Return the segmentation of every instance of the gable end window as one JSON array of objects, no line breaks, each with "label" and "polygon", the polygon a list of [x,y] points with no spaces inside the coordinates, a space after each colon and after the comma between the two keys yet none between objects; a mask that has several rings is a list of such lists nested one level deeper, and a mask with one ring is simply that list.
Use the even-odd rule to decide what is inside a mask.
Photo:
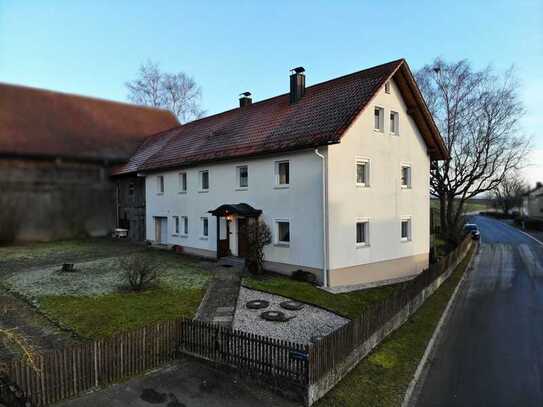
[{"label": "gable end window", "polygon": [[368,246],[369,244],[369,221],[367,220],[357,220],[356,225],[356,246],[359,247]]},{"label": "gable end window", "polygon": [[157,194],[163,194],[164,192],[164,177],[162,176],[158,176],[157,179]]},{"label": "gable end window", "polygon": [[411,167],[408,165],[402,165],[401,170],[401,187],[404,188],[411,188],[412,176]]},{"label": "gable end window", "polygon": [[369,176],[370,169],[369,160],[363,159],[356,159],[356,185],[363,187],[369,187],[370,183]]},{"label": "gable end window", "polygon": [[248,188],[248,166],[239,166],[238,165],[237,170],[238,188]]},{"label": "gable end window", "polygon": [[285,187],[290,185],[290,165],[289,161],[279,161],[275,163],[276,186]]},{"label": "gable end window", "polygon": [[209,189],[209,171],[207,170],[203,170],[205,171],[200,171],[200,187],[201,191],[208,191]]},{"label": "gable end window", "polygon": [[391,111],[390,114],[390,133],[394,135],[399,135],[399,115],[397,112]]},{"label": "gable end window", "polygon": [[384,124],[384,109],[380,107],[375,107],[374,112],[374,129],[377,131],[383,132]]},{"label": "gable end window", "polygon": [[187,190],[187,173],[185,172],[181,172],[183,173],[179,173],[179,191],[182,192],[186,192]]},{"label": "gable end window", "polygon": [[386,82],[385,85],[385,93],[389,94],[391,93],[391,89],[390,82]]}]

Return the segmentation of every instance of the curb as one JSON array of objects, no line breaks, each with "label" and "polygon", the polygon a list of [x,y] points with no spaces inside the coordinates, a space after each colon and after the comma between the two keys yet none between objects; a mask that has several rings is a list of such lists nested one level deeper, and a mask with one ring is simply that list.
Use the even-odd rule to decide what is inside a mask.
[{"label": "curb", "polygon": [[435,329],[415,372],[413,377],[406,391],[401,407],[410,407],[415,406],[421,389],[416,387],[420,384],[423,385],[427,373],[430,356],[434,353],[435,348],[445,323],[449,316],[458,294],[467,277],[475,258],[478,256],[480,246],[477,246],[475,251],[467,266],[465,271],[461,279],[457,285]]}]

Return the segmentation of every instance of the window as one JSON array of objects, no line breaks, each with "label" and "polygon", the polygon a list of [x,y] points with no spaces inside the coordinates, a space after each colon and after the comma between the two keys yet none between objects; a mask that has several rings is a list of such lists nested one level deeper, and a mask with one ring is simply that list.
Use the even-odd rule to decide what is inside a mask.
[{"label": "window", "polygon": [[188,234],[188,217],[186,216],[182,216],[181,219],[182,231],[182,235],[187,236]]},{"label": "window", "polygon": [[369,161],[364,159],[357,159],[356,164],[356,182],[357,186],[369,186]]},{"label": "window", "polygon": [[247,188],[248,186],[248,167],[246,166],[239,166],[238,168],[237,166],[238,183],[238,187],[241,188]]},{"label": "window", "polygon": [[186,192],[187,190],[187,173],[185,172],[181,172],[183,173],[179,173],[179,191],[182,192]]},{"label": "window", "polygon": [[383,127],[384,121],[383,123],[384,117],[384,109],[379,107],[375,107],[374,114],[374,129],[378,131],[383,131]]},{"label": "window", "polygon": [[276,162],[276,184],[279,186],[288,186],[290,183],[290,174],[289,161],[279,161],[281,162]]},{"label": "window", "polygon": [[159,194],[163,194],[164,192],[164,177],[162,176],[158,176],[157,179],[157,193]]},{"label": "window", "polygon": [[288,245],[290,242],[290,222],[286,220],[277,220],[276,223],[276,244],[283,245]]},{"label": "window", "polygon": [[402,165],[401,170],[401,184],[402,188],[411,188],[411,167],[407,165]]},{"label": "window", "polygon": [[200,171],[200,185],[201,191],[208,191],[209,189],[209,171],[207,170],[203,170],[205,171]]},{"label": "window", "polygon": [[399,114],[396,112],[391,111],[390,114],[390,133],[395,135],[399,135]]},{"label": "window", "polygon": [[411,240],[411,219],[409,218],[405,218],[401,220],[401,240],[403,241],[407,241]]},{"label": "window", "polygon": [[385,85],[385,93],[390,94],[391,90],[390,91],[391,85],[390,87],[390,82],[386,82]]},{"label": "window", "polygon": [[356,223],[356,244],[358,247],[365,246],[369,245],[369,222],[366,220],[358,220]]},{"label": "window", "polygon": [[179,228],[180,224],[179,221],[179,217],[177,216],[173,216],[174,221],[174,225],[175,235],[178,235],[179,233]]},{"label": "window", "polygon": [[208,236],[208,219],[207,217],[203,217],[201,218],[202,224],[202,238],[207,238]]}]

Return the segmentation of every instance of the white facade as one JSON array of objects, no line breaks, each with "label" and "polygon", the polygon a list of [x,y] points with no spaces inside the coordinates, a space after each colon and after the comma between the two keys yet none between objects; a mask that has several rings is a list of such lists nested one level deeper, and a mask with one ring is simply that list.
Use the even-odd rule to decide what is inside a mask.
[{"label": "white facade", "polygon": [[537,187],[531,191],[523,197],[522,204],[522,215],[530,217],[543,217],[543,187]]},{"label": "white facade", "polygon": [[[327,160],[327,204],[328,244],[327,265],[330,286],[369,284],[411,277],[428,265],[429,241],[429,180],[430,160],[425,142],[410,115],[395,84],[391,79],[389,94],[383,87],[344,134],[341,143],[318,149]],[[288,273],[301,267],[313,271],[323,281],[323,265],[322,161],[313,150],[241,161],[231,161],[146,175],[147,221],[147,240],[158,241],[157,234],[165,233],[157,228],[157,218],[167,218],[166,244],[183,246],[187,252],[215,257],[217,247],[216,218],[207,213],[223,204],[245,203],[263,211],[262,219],[273,229],[274,243],[266,248],[265,255],[271,269]],[[290,184],[286,187],[277,185],[277,161],[289,160]],[[289,245],[277,244],[277,229],[274,223],[279,220],[290,222],[290,241]],[[188,217],[188,234],[176,233],[174,216]],[[248,167],[248,188],[239,188],[239,165]],[[231,227],[230,249],[233,255],[237,255],[237,232],[235,218]],[[202,171],[209,171],[209,190],[203,191],[201,187]],[[365,179],[357,179],[357,163],[365,164]],[[208,236],[203,236],[201,217],[209,218]],[[180,174],[186,172],[187,191],[181,191]],[[221,233],[225,233],[225,220],[221,218]],[[160,177],[164,179],[164,192],[160,191]],[[361,224],[357,237],[357,222]],[[374,116],[377,107],[380,117]]]}]

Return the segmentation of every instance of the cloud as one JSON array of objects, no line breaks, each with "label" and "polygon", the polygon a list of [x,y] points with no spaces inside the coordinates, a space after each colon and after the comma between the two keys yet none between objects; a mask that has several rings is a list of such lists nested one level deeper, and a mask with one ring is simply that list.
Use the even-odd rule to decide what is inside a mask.
[{"label": "cloud", "polygon": [[534,186],[536,182],[543,182],[543,149],[534,149],[528,156],[526,166],[522,171],[522,173],[526,179],[530,186]]}]

